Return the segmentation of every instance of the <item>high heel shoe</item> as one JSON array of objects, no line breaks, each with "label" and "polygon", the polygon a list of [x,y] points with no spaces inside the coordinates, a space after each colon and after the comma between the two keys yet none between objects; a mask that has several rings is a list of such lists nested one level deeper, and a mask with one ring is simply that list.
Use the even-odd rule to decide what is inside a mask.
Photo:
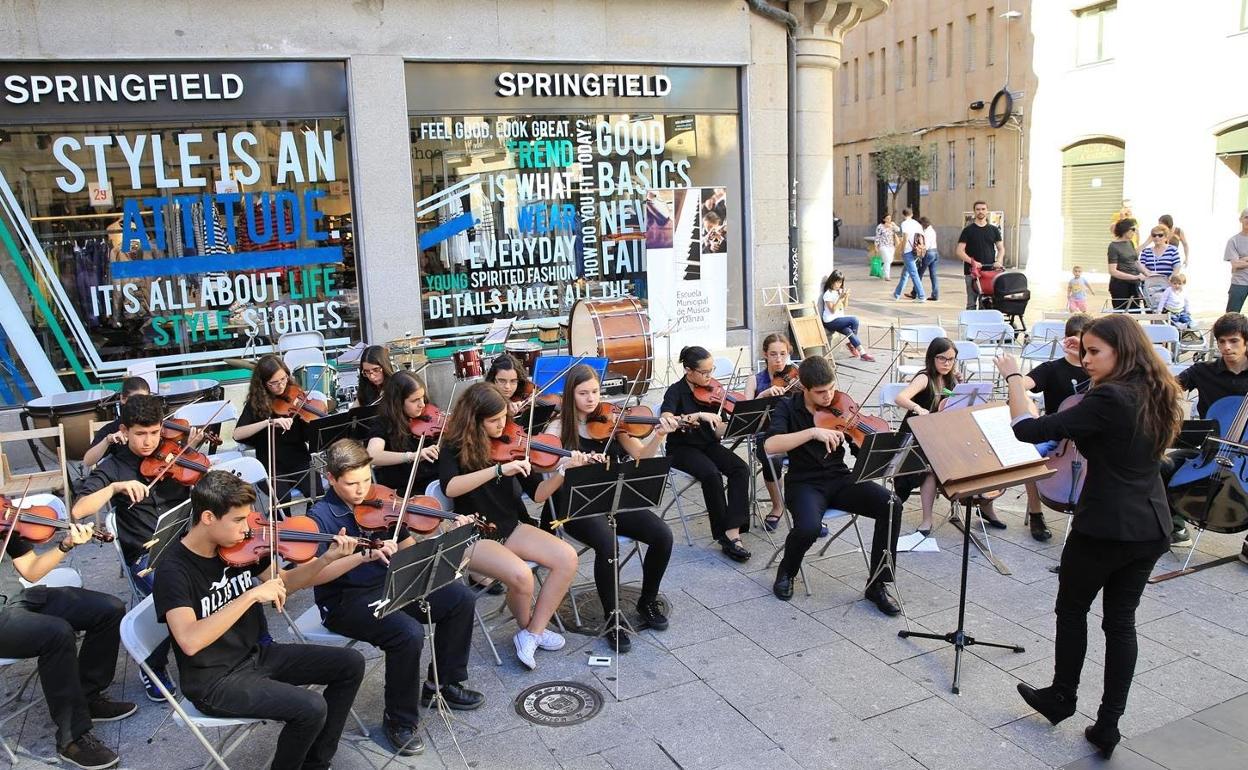
[{"label": "high heel shoe", "polygon": [[1053,686],[1038,689],[1020,681],[1015,688],[1027,704],[1055,725],[1074,714],[1076,710],[1076,698],[1059,691]]},{"label": "high heel shoe", "polygon": [[1117,727],[1103,727],[1097,723],[1086,728],[1084,733],[1086,740],[1096,746],[1102,758],[1110,759],[1117,745],[1121,739],[1121,734]]}]

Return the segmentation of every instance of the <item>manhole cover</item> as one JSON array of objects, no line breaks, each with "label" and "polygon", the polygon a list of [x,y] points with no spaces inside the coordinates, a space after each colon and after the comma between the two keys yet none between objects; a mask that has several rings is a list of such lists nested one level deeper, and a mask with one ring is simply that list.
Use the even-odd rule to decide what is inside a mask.
[{"label": "manhole cover", "polygon": [[533,686],[521,692],[515,702],[515,710],[523,718],[535,724],[546,726],[570,726],[585,722],[597,715],[602,706],[602,696],[595,690],[581,683],[569,681],[556,681]]}]

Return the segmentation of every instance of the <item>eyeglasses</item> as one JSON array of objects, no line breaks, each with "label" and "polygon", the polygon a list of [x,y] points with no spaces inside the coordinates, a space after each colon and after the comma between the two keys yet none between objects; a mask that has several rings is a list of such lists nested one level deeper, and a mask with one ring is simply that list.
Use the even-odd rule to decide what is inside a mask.
[{"label": "eyeglasses", "polygon": [[1165,233],[1152,233],[1151,236],[1153,238],[1162,238],[1166,237]]},{"label": "eyeglasses", "polygon": [[703,376],[708,377],[712,376],[714,374],[715,368],[709,369],[688,369],[690,371]]},{"label": "eyeglasses", "polygon": [[951,356],[949,355],[938,355],[934,357],[936,361],[939,361],[945,363],[951,363],[956,362],[957,358],[956,354]]}]

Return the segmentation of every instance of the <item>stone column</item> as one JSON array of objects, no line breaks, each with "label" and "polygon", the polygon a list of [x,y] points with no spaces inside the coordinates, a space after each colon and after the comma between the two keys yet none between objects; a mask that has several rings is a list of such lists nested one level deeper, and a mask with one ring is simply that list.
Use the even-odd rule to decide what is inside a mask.
[{"label": "stone column", "polygon": [[833,263],[833,211],[835,162],[832,137],[835,74],[841,63],[843,35],[860,23],[885,11],[892,0],[854,0],[845,2],[790,0],[788,10],[799,20],[796,42],[797,74],[797,193],[799,236],[798,285],[800,300],[812,301],[817,297],[820,279],[832,270]]}]

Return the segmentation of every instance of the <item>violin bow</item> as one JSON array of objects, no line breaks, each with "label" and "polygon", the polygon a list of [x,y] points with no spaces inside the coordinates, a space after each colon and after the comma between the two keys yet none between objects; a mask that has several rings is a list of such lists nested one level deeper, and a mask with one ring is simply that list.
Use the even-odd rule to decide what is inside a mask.
[{"label": "violin bow", "polygon": [[[459,383],[459,381],[455,380],[452,385],[452,390],[448,402],[448,408],[443,412],[444,416],[444,420],[449,418],[452,413],[451,407],[453,403],[454,396]],[[438,439],[435,445],[439,450],[444,436],[446,432],[444,423],[444,429],[439,432]],[[429,398],[428,392],[426,392],[426,398]]]},{"label": "violin bow", "polygon": [[[165,472],[173,466],[190,448],[189,434],[188,432],[187,440],[178,452],[173,458],[164,463],[164,468],[149,483],[145,488],[145,492],[149,494],[154,485],[160,481]],[[223,400],[205,424],[211,424],[229,402]],[[268,429],[272,430],[271,423]],[[270,447],[272,443],[270,436]]]},{"label": "violin bow", "polygon": [[[279,537],[276,518],[277,478],[275,470],[275,426],[271,419],[266,428],[267,434],[267,454],[270,485],[270,491],[268,503],[268,517],[267,526],[269,530],[270,554],[270,579],[278,579],[277,563],[279,558]],[[281,603],[277,602],[274,607],[280,614],[283,610]]]},{"label": "violin bow", "polygon": [[406,511],[412,492],[417,468],[420,461],[420,454],[424,449],[425,436],[421,435],[419,439],[417,449],[409,473],[409,477],[406,483],[403,497],[399,508],[394,531],[391,539],[397,544],[397,538],[403,522],[403,515]]},{"label": "violin bow", "polygon": [[717,412],[717,417],[721,417],[729,396],[729,387],[736,375],[737,368],[740,363],[740,359],[746,349],[743,347],[739,349],[737,357],[734,363],[733,371],[729,378],[728,385],[724,385],[724,394]]},{"label": "violin bow", "polygon": [[[529,414],[528,429],[526,438],[525,455],[526,462],[530,461],[531,451],[533,438],[532,435],[532,429],[535,413],[535,409],[530,409]],[[536,392],[535,390],[534,399],[535,403]]]},{"label": "violin bow", "polygon": [[640,378],[636,378],[633,382],[621,408],[616,418],[610,434],[602,453],[605,457],[610,448],[611,444],[615,439],[617,431],[623,419],[628,408],[628,404],[634,397],[638,397],[638,404],[640,400],[636,393],[637,387],[640,383]]},{"label": "violin bow", "polygon": [[[2,562],[19,523],[20,517],[21,505],[6,505],[3,515],[6,520],[10,515],[10,510],[12,510],[12,521],[6,534],[4,540],[3,545],[0,549],[0,562]],[[26,483],[25,487],[22,493],[21,502],[25,502],[25,497],[33,479],[28,477]]]}]

